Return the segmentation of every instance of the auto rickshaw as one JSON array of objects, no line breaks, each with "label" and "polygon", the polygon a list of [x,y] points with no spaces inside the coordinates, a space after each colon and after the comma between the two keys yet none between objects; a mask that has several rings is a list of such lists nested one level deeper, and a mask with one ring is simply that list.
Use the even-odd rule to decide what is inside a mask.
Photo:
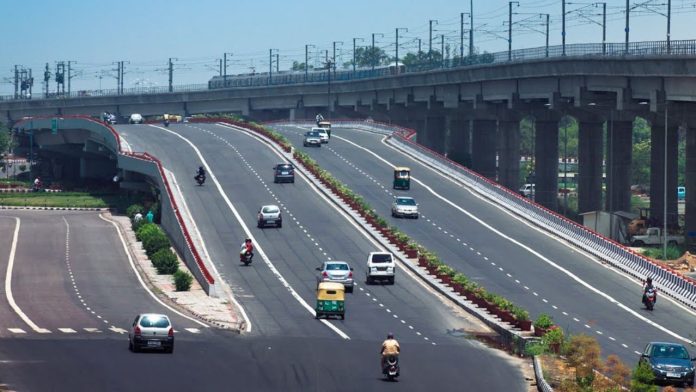
[{"label": "auto rickshaw", "polygon": [[327,121],[319,121],[317,125],[320,129],[321,128],[325,129],[330,140],[331,134],[331,123]]},{"label": "auto rickshaw", "polygon": [[318,319],[322,316],[329,317],[327,316],[335,315],[340,316],[341,320],[345,319],[345,308],[344,304],[345,298],[345,288],[343,284],[334,282],[320,282],[317,287],[317,299],[315,312],[316,312],[315,318]]},{"label": "auto rickshaw", "polygon": [[404,189],[406,190],[410,189],[410,168],[406,167],[395,167],[394,172],[393,189]]}]

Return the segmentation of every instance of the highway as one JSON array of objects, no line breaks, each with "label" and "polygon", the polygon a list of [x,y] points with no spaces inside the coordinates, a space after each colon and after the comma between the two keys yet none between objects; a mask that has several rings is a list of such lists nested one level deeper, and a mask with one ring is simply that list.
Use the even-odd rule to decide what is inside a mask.
[{"label": "highway", "polygon": [[[402,347],[403,378],[399,381],[399,389],[420,390],[429,387],[456,389],[465,382],[474,389],[507,390],[525,390],[525,382],[520,370],[500,353],[470,338],[467,332],[478,324],[405,272],[400,270],[395,286],[365,286],[364,279],[367,253],[379,249],[331,203],[322,197],[299,175],[294,184],[273,184],[272,167],[283,160],[264,144],[249,135],[216,124],[171,124],[169,128],[153,125],[119,125],[114,127],[134,151],[146,151],[158,157],[174,175],[216,267],[249,315],[252,330],[241,338],[254,344],[268,339],[296,341],[312,352],[314,363],[332,363],[338,358],[351,366],[344,370],[349,381],[337,383],[323,390],[381,389],[378,358],[379,347],[387,332],[394,332]],[[354,294],[346,294],[346,320],[316,321],[311,312],[315,302],[316,270],[321,262],[329,259],[348,261],[354,269],[357,285]],[[284,220],[282,228],[257,229],[255,225],[256,213],[261,205],[273,203],[282,206]],[[250,234],[259,249],[251,267],[240,265],[236,255],[242,240]],[[209,177],[204,186],[198,187],[193,180],[195,170],[202,165],[209,166]],[[309,363],[296,371],[306,372],[309,389],[321,380]],[[287,373],[289,364],[278,361],[278,373]],[[241,227],[233,211],[237,212],[249,231]],[[334,349],[322,351],[322,342]]]},{"label": "highway", "polygon": [[[331,142],[319,148],[305,148],[301,146],[301,135],[305,128],[294,126],[275,127],[337,178],[359,194],[382,216],[420,243],[437,253],[442,259],[489,289],[528,309],[533,317],[543,312],[551,315],[558,324],[573,333],[583,333],[597,337],[602,345],[604,354],[617,354],[631,366],[646,343],[655,340],[678,341],[682,338],[690,340],[696,320],[694,313],[663,298],[658,301],[655,312],[650,313],[642,308],[640,285],[573,248],[509,214],[499,207],[479,198],[460,184],[425,167],[382,142],[383,135],[363,131],[340,128],[333,129]],[[391,201],[395,195],[407,195],[416,198],[422,217],[416,220],[390,218]],[[413,180],[409,191],[392,191],[392,166],[411,166]]]}]

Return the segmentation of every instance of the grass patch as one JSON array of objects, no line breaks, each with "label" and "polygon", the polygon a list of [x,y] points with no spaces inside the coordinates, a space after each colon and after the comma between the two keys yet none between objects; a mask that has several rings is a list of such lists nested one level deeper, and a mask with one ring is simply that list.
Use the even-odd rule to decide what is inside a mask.
[{"label": "grass patch", "polygon": [[53,207],[93,208],[116,208],[120,209],[129,204],[129,198],[118,194],[93,193],[85,192],[63,192],[53,193],[39,192],[33,193],[0,193],[0,205],[9,206]]},{"label": "grass patch", "polygon": [[[663,260],[663,247],[657,248],[645,248],[642,253],[642,254],[646,256],[654,259]],[[679,258],[684,254],[684,250],[679,247],[672,246],[668,246],[666,254],[668,260],[675,260]]]}]

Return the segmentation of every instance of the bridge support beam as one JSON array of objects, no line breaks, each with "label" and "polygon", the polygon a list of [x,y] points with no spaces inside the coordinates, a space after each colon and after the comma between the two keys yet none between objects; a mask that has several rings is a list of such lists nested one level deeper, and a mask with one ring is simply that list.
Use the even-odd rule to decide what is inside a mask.
[{"label": "bridge support beam", "polygon": [[630,211],[631,203],[630,195],[631,177],[632,149],[632,133],[633,121],[614,121],[609,124],[607,132],[607,187],[606,210],[611,212],[616,211]]},{"label": "bridge support beam", "polygon": [[466,167],[471,167],[471,138],[470,121],[460,117],[451,119],[446,145],[446,151],[448,158]]},{"label": "bridge support beam", "polygon": [[581,213],[601,210],[602,182],[603,140],[603,131],[604,123],[595,121],[582,121],[579,123],[578,148],[578,177],[577,181],[578,189],[578,213]]},{"label": "bridge support beam", "polygon": [[477,120],[473,120],[472,135],[472,169],[483,176],[493,180],[496,180],[496,138],[497,122],[494,120]]},{"label": "bridge support beam", "polygon": [[[678,223],[677,198],[676,192],[678,179],[678,131],[679,129],[677,125],[668,124],[667,133],[665,138],[665,129],[664,123],[660,124],[659,118],[662,116],[657,116],[658,120],[654,121],[651,126],[650,197],[650,215],[661,227],[664,221],[665,175],[667,180],[667,222],[669,227]],[[667,154],[665,157],[665,139],[667,143]],[[665,173],[665,163],[668,171]]]},{"label": "bridge support beam", "polygon": [[434,115],[430,114],[425,117],[425,130],[426,136],[423,144],[426,146],[439,153],[445,153],[445,140],[447,131],[446,128],[446,116],[442,115]]},{"label": "bridge support beam", "polygon": [[558,204],[558,168],[559,150],[558,146],[559,136],[559,130],[558,121],[538,120],[535,121],[535,171],[536,175],[535,182],[535,201],[546,208],[553,210],[557,210]]},{"label": "bridge support beam", "polygon": [[520,165],[520,141],[521,137],[520,133],[519,120],[511,121],[507,121],[499,120],[498,124],[499,154],[498,182],[513,191],[517,191],[519,187]]},{"label": "bridge support beam", "polygon": [[686,143],[685,181],[686,193],[685,204],[685,227],[686,239],[690,252],[696,252],[696,122],[690,122],[686,132]]}]

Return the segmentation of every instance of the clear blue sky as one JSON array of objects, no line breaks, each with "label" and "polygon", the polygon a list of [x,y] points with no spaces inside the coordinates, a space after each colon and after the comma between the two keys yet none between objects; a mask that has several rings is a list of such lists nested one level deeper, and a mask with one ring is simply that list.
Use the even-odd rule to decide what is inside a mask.
[{"label": "clear blue sky", "polygon": [[[268,70],[268,49],[279,49],[281,70],[289,68],[293,60],[304,62],[304,44],[315,44],[313,59],[318,62],[326,49],[331,50],[332,41],[344,41],[337,54],[346,62],[352,57],[352,37],[364,38],[363,45],[370,44],[370,33],[383,33],[376,43],[393,56],[395,27],[404,27],[409,29],[400,36],[400,54],[417,50],[417,38],[422,38],[423,48],[427,50],[429,18],[440,21],[435,27],[433,45],[439,49],[441,33],[453,50],[459,50],[459,13],[469,11],[469,0],[354,0],[345,2],[304,0],[115,0],[0,0],[0,37],[0,95],[12,94],[13,65],[18,64],[34,69],[34,95],[42,89],[43,69],[47,61],[53,71],[58,60],[73,60],[76,75],[72,82],[72,90],[99,88],[100,80],[103,88],[116,88],[112,61],[126,60],[125,87],[133,87],[137,82],[149,85],[167,85],[166,63],[169,57],[177,57],[174,84],[204,83],[218,72],[218,60],[225,51],[234,53],[228,70],[230,74],[247,72],[254,66],[259,73]],[[513,48],[544,46],[543,19],[537,13],[551,14],[550,45],[561,43],[561,0],[520,0],[513,17]],[[506,51],[508,2],[503,0],[474,0],[475,47],[479,51]],[[632,0],[631,41],[664,40],[666,35],[666,18],[658,13],[666,13],[665,0]],[[601,7],[592,7],[593,1],[568,1],[567,43],[601,42]],[[673,0],[672,39],[696,39],[692,21],[696,13],[696,0]],[[624,42],[625,0],[608,0],[607,41]]]}]

